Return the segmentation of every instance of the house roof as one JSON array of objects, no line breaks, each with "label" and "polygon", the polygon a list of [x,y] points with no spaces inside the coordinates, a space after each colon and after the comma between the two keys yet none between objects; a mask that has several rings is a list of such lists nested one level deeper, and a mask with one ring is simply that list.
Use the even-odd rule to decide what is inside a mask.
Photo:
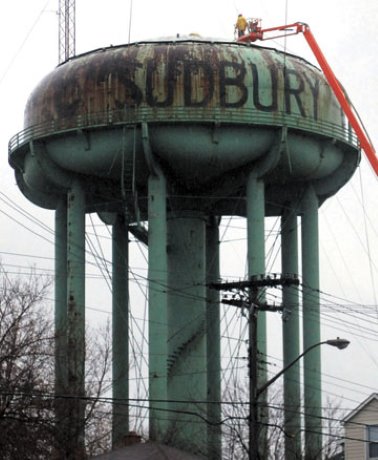
[{"label": "house roof", "polygon": [[200,460],[200,457],[184,452],[175,448],[152,442],[148,442],[144,443],[140,443],[118,449],[108,453],[93,457],[91,457],[95,460],[161,460]]},{"label": "house roof", "polygon": [[378,393],[372,393],[369,397],[362,402],[353,410],[343,419],[343,423],[347,423],[348,422],[356,415],[368,405],[371,401],[376,400],[378,401]]}]

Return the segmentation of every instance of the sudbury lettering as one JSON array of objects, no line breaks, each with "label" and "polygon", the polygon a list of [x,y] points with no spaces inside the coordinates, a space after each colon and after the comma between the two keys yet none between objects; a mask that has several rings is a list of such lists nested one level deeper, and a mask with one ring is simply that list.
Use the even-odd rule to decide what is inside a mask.
[{"label": "sudbury lettering", "polygon": [[[138,60],[135,56],[132,60],[124,61],[122,67],[114,67],[106,72],[104,67],[104,73],[95,77],[93,84],[99,88],[106,88],[107,97],[98,99],[99,104],[107,99],[107,108],[123,109],[129,107],[173,108],[178,107],[193,108],[250,109],[267,113],[282,112],[318,119],[320,90],[320,80],[316,72],[298,67],[294,62],[284,66],[270,59],[262,64],[251,60],[216,60],[212,62],[204,58],[196,59],[192,56],[173,56]],[[73,104],[75,98],[70,98],[70,103]]]},{"label": "sudbury lettering", "polygon": [[[146,65],[145,98],[146,104],[151,107],[161,108],[174,106],[182,90],[183,105],[188,108],[195,107],[205,107],[218,105],[222,108],[245,108],[249,106],[264,112],[275,112],[282,110],[289,114],[298,113],[303,117],[318,118],[319,80],[313,73],[309,76],[292,68],[281,69],[276,65],[270,65],[263,69],[265,75],[261,75],[262,71],[254,62],[244,63],[221,60],[215,68],[204,60],[194,60],[179,62],[170,60],[166,66],[158,68],[152,58]],[[142,89],[132,82],[133,91],[129,94],[137,95],[130,105],[139,106],[142,102],[141,97]],[[283,107],[279,107],[279,99],[281,91],[283,102]],[[178,83],[181,76],[183,83]]]}]

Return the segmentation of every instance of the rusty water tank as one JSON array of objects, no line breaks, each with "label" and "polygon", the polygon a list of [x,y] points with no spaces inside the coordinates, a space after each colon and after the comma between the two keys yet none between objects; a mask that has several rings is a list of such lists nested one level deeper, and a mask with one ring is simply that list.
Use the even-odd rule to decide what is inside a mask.
[{"label": "rusty water tank", "polygon": [[[147,136],[152,153],[160,162],[170,180],[173,195],[204,197],[193,206],[219,214],[244,214],[243,202],[246,173],[274,149],[276,161],[268,169],[264,178],[267,192],[267,214],[276,214],[285,201],[297,193],[306,181],[313,181],[320,201],[333,194],[350,178],[359,161],[359,148],[339,105],[321,71],[298,56],[259,46],[184,37],[176,40],[157,40],[95,50],[78,56],[60,65],[42,80],[30,96],[25,112],[24,130],[12,138],[9,145],[9,162],[15,168],[18,184],[27,197],[40,206],[53,209],[61,191],[44,167],[40,156],[33,154],[34,143],[43,144],[44,158],[66,174],[79,176],[86,181],[88,210],[114,209],[119,205],[121,189],[137,188],[140,209],[145,210],[146,182],[148,167],[143,150],[143,136]],[[191,207],[191,199],[181,206]]]}]

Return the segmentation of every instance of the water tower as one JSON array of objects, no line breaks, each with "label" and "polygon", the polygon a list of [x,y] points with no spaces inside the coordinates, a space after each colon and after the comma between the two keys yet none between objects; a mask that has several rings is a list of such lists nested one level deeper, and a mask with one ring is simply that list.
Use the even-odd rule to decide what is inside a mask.
[{"label": "water tower", "polygon": [[[150,437],[213,458],[219,458],[220,384],[219,297],[207,285],[219,277],[219,243],[218,226],[222,216],[244,216],[247,220],[249,276],[265,273],[264,217],[280,215],[282,224],[282,273],[298,273],[298,247],[297,216],[301,217],[302,300],[293,287],[284,289],[284,301],[292,313],[283,324],[284,365],[300,354],[298,309],[300,303],[303,315],[303,349],[320,341],[318,229],[318,207],[350,179],[359,161],[359,150],[340,108],[320,70],[298,57],[266,47],[209,40],[189,36],[173,40],[159,40],[99,49],[70,59],[51,72],[35,89],[26,105],[24,130],[12,138],[9,145],[9,160],[22,193],[36,205],[56,211],[56,393],[80,396],[84,395],[85,241],[85,214],[95,212],[113,226],[113,394],[115,402],[113,439],[116,444],[128,430],[127,406],[116,402],[128,400],[127,321],[128,295],[128,229],[148,240]],[[320,432],[321,398],[320,349],[306,355],[304,365],[305,427],[307,433]],[[69,406],[71,438],[83,442],[83,405],[77,397]],[[286,374],[284,403],[291,406],[300,400],[299,370],[296,366]],[[258,349],[265,354],[267,341],[265,315],[259,314]],[[299,415],[286,416],[286,428],[295,438],[300,424]],[[313,433],[305,442],[316,445],[319,440]]]}]

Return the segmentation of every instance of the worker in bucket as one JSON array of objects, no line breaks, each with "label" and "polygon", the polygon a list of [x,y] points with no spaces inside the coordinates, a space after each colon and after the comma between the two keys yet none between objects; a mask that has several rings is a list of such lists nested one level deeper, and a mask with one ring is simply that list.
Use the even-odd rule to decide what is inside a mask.
[{"label": "worker in bucket", "polygon": [[240,37],[244,35],[248,24],[246,18],[241,14],[239,14],[235,25],[235,30],[237,31],[238,35],[238,37]]}]

